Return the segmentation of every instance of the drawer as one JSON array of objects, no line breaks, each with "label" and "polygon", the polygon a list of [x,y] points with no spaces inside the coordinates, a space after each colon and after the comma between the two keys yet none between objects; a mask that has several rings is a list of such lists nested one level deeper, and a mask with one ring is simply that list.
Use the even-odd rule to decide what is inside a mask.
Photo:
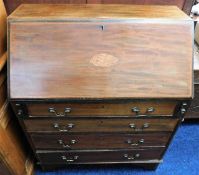
[{"label": "drawer", "polygon": [[39,159],[42,164],[50,164],[48,163],[57,164],[72,164],[91,163],[95,163],[104,162],[102,163],[111,162],[129,162],[136,161],[160,159],[165,149],[161,148],[154,148],[152,149],[145,149],[125,150],[105,151],[54,151],[37,151],[37,155]]},{"label": "drawer", "polygon": [[68,133],[87,132],[97,132],[101,133],[108,132],[106,133],[113,132],[136,132],[163,131],[173,131],[178,121],[178,119],[134,119],[118,118],[110,119],[112,118],[100,119],[97,118],[93,119],[48,119],[50,120],[42,119],[43,120],[34,119],[24,120],[25,126],[27,131],[30,132],[64,132]]},{"label": "drawer", "polygon": [[36,149],[59,149],[68,150],[89,149],[125,149],[141,147],[143,148],[146,147],[153,147],[151,146],[160,147],[165,147],[168,142],[171,135],[170,133],[151,133],[149,134],[97,134],[99,135],[91,134],[74,134],[70,135],[64,134],[32,134],[31,137],[33,143]]},{"label": "drawer", "polygon": [[82,103],[45,103],[47,104],[41,103],[28,103],[27,105],[27,109],[29,117],[50,117],[56,117],[77,116],[124,116],[122,115],[132,116],[143,115],[148,116],[152,115],[153,116],[158,116],[162,115],[167,116],[172,116],[174,112],[177,102],[175,101],[171,101],[167,102],[163,101],[138,101],[130,102],[126,101],[122,102],[114,102],[108,101],[110,102],[88,102]]}]

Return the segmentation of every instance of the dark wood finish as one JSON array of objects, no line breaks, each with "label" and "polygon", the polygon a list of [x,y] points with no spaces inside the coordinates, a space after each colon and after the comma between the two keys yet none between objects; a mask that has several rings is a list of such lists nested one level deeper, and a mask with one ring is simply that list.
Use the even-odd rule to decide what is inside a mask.
[{"label": "dark wood finish", "polygon": [[[97,103],[92,102],[84,101],[73,103],[46,103],[48,104],[42,103],[27,103],[28,116],[32,117],[44,117],[42,116],[51,117],[58,117],[63,116],[61,117],[76,116],[110,116],[136,116],[140,115],[153,116],[172,116],[174,112],[177,102],[178,101],[169,101],[171,102],[160,101],[156,100],[158,101],[135,101],[131,102],[125,101],[121,102],[109,101],[105,103],[106,102],[95,102]],[[136,108],[140,111],[134,113],[133,109]],[[66,109],[68,109],[68,112],[65,112]],[[152,111],[149,110],[151,109]]]},{"label": "dark wood finish", "polygon": [[66,134],[31,134],[31,138],[35,146],[35,149],[39,150],[52,149],[56,150],[59,149],[67,150],[96,149],[128,149],[137,148],[154,147],[152,146],[159,147],[166,147],[167,144],[171,135],[170,133],[151,133],[149,134],[125,134],[127,135],[119,134],[115,135],[113,134],[101,134],[97,135],[93,134],[74,134],[70,135]]},{"label": "dark wood finish", "polygon": [[[63,98],[140,98],[192,98],[192,32],[193,28],[192,21],[174,7],[158,9],[161,13],[158,14],[158,18],[168,18],[160,23],[153,18],[157,18],[157,7],[137,6],[104,5],[73,6],[61,5],[52,6],[36,5],[33,6],[23,5],[9,17],[10,33],[9,39],[10,45],[10,98],[14,99]],[[124,22],[114,22],[108,23],[109,19],[124,18],[124,16],[126,20],[139,18],[139,20],[129,20],[128,23]],[[150,8],[155,10],[146,17],[141,11]],[[179,19],[178,25],[168,19],[172,14],[174,19]],[[143,23],[141,18],[153,19],[153,22],[147,23]],[[107,17],[102,20],[105,22],[100,22],[101,12]],[[33,21],[35,22],[16,23],[13,21],[23,21],[25,20]],[[69,22],[52,22],[56,20],[63,21],[71,20],[71,15],[73,23]],[[86,17],[86,21],[93,19],[92,22],[76,22],[80,20],[84,21]],[[39,16],[42,21],[49,20],[44,23],[34,21],[39,20]],[[54,10],[54,13],[43,13],[46,8],[48,12]],[[166,31],[163,38],[163,31]],[[104,25],[104,30],[100,27]]]},{"label": "dark wood finish", "polygon": [[[156,169],[158,165],[161,161],[157,160],[158,161],[142,161],[136,162],[138,163],[132,162],[127,164],[125,163],[126,164],[119,163],[121,164],[116,166],[120,166],[122,169],[125,165],[125,167],[136,168],[134,167],[139,168],[137,167],[142,168],[149,170],[154,170]],[[71,169],[69,168],[74,168],[77,166],[74,164],[67,164],[67,166],[60,164],[42,164],[42,170],[44,171],[48,170],[47,171],[59,169],[66,169],[66,167],[69,171]],[[101,164],[97,164],[97,166],[100,168],[104,168],[104,169],[112,167],[115,167],[115,164],[112,165],[112,163],[106,163],[106,165]],[[81,168],[89,170],[89,168],[93,169],[93,165],[83,164],[84,165],[79,164],[78,167]],[[40,165],[41,165],[39,161],[38,163]],[[146,163],[143,163],[144,162]]]},{"label": "dark wood finish", "polygon": [[[149,149],[140,149],[130,150],[102,151],[75,151],[76,152],[70,151],[65,152],[61,151],[55,151],[57,152],[49,151],[37,151],[37,155],[41,163],[62,164],[64,165],[69,164],[89,163],[90,164],[110,162],[112,163],[117,162],[124,162],[128,163],[135,161],[140,161],[147,160],[160,159],[162,155],[164,149],[160,148],[155,148],[151,149],[147,148]],[[64,156],[69,160],[73,160],[74,158],[74,161],[70,161],[64,160],[63,161],[62,156]],[[132,158],[135,157],[134,159],[129,160],[128,158]],[[73,157],[78,156],[77,160]],[[128,156],[128,157],[125,157],[125,154],[129,155]],[[138,156],[135,155],[139,154],[139,158]]]},{"label": "dark wood finish", "polygon": [[0,101],[0,111],[2,109],[3,105],[4,105],[7,98],[6,93],[7,95],[7,90],[6,81],[3,81],[5,82],[1,85],[3,86],[0,86],[0,98],[1,96]]},{"label": "dark wood finish", "polygon": [[195,85],[199,84],[199,70],[195,70],[194,73],[194,84],[197,84]]},{"label": "dark wood finish", "polygon": [[[178,122],[178,119],[127,119],[121,118],[119,119],[67,119],[61,120],[63,119],[56,120],[58,119],[38,120],[24,120],[25,125],[27,130],[27,132],[54,132],[52,133],[66,132],[75,133],[82,132],[91,133],[89,132],[96,133],[118,133],[118,132],[122,133],[126,133],[143,132],[148,132],[153,131],[151,132],[160,131],[173,131],[175,126]],[[135,124],[135,127],[133,128],[130,127],[130,124]],[[55,123],[56,124],[60,125],[58,127],[54,127]],[[73,127],[68,126],[68,124],[73,124]],[[144,127],[145,124],[148,124],[148,127]],[[69,131],[59,131],[65,129]]]}]

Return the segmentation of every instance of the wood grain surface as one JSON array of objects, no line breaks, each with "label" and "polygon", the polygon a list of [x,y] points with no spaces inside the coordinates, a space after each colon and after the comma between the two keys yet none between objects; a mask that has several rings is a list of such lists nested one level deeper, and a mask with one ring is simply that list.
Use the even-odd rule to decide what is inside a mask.
[{"label": "wood grain surface", "polygon": [[30,22],[10,22],[10,52],[10,99],[23,99],[30,98],[35,99],[42,98],[46,99],[55,98],[145,98],[192,98],[192,45],[193,41],[192,36],[192,21],[163,21],[156,21],[136,20],[128,23],[118,22],[78,22],[74,23],[66,22],[32,22],[29,18]]},{"label": "wood grain surface", "polygon": [[147,19],[154,18],[163,20],[164,19],[179,19],[190,20],[190,18],[184,13],[175,6],[158,6],[136,5],[125,5],[107,4],[103,5],[97,4],[78,5],[72,4],[74,5],[47,4],[49,5],[43,4],[22,4],[9,16],[9,20],[21,21],[24,20],[28,21],[31,20],[37,20],[43,21],[52,19],[53,20],[57,19],[58,20],[66,20],[79,19],[83,20],[94,19],[123,19],[121,18],[128,19]]},{"label": "wood grain surface", "polygon": [[130,149],[135,148],[156,147],[166,147],[167,144],[171,135],[170,133],[153,133],[147,134],[148,133],[144,134],[97,134],[99,135],[91,134],[69,134],[71,135],[65,134],[31,134],[31,138],[34,144],[35,148],[35,149],[40,150],[50,149],[63,150],[79,150],[86,149],[84,150],[95,149]]},{"label": "wood grain surface", "polygon": [[91,3],[92,5],[92,3],[107,4],[130,4],[147,5],[175,5],[179,7],[181,9],[183,9],[184,4],[186,0],[163,0],[165,1],[159,0],[87,0],[87,3]]},{"label": "wood grain surface", "polygon": [[24,4],[85,4],[87,0],[4,0],[5,6],[8,13],[9,14],[11,14],[19,5]]},{"label": "wood grain surface", "polygon": [[[47,163],[56,164],[68,164],[89,163],[91,164],[97,162],[97,163],[104,162],[129,162],[129,163],[134,161],[145,160],[152,160],[157,159],[155,160],[161,159],[162,154],[164,150],[163,148],[155,148],[151,149],[143,149],[127,150],[107,151],[93,151],[88,152],[86,151],[76,152],[70,151],[72,152],[56,151],[58,152],[49,151],[43,152],[45,151],[40,152],[39,150],[37,156],[38,156],[41,163],[44,163],[49,164]],[[129,157],[133,157],[137,154],[139,154],[139,157],[135,157],[134,160],[127,160],[129,159],[123,155],[127,154]],[[73,160],[75,156],[79,157],[75,160],[70,162],[66,162],[68,161],[62,159],[62,156],[64,156],[69,160]]]},{"label": "wood grain surface", "polygon": [[[169,102],[161,101],[143,101],[137,102],[139,101],[129,102],[113,102],[115,101],[109,102],[94,102],[82,101],[78,103],[27,103],[27,107],[28,115],[31,117],[56,117],[63,116],[61,117],[76,116],[84,117],[87,116],[93,117],[100,116],[136,116],[140,115],[153,116],[173,116],[175,108],[177,104],[177,101],[167,101]],[[135,112],[132,110],[136,107],[139,111],[140,112]],[[52,108],[53,108],[55,112],[50,112],[51,107]],[[66,107],[68,110],[69,108],[69,113],[65,112]],[[149,112],[148,109],[152,109],[154,111]]]},{"label": "wood grain surface", "polygon": [[[36,133],[82,133],[80,132],[89,133],[127,133],[148,132],[163,131],[161,132],[168,131],[173,131],[178,122],[178,119],[129,119],[122,118],[118,119],[57,119],[39,120],[37,119],[31,120],[32,119],[24,120],[25,128],[27,132]],[[134,128],[130,128],[130,124],[134,124]],[[71,129],[70,127],[71,123],[73,125]],[[59,125],[56,128],[55,125]],[[147,125],[147,127],[143,126]],[[66,130],[68,131],[63,131]]]}]

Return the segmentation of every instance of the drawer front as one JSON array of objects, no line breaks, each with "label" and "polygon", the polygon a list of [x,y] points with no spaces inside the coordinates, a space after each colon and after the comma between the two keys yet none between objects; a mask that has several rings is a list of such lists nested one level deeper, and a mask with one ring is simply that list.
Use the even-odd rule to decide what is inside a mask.
[{"label": "drawer front", "polygon": [[132,132],[136,132],[163,131],[173,131],[178,121],[178,119],[128,119],[124,118],[116,119],[112,119],[108,118],[108,119],[62,119],[37,120],[30,119],[28,120],[24,120],[25,125],[28,132],[64,132],[68,133],[87,132],[101,132],[99,133],[108,132],[129,132],[134,133]]},{"label": "drawer front", "polygon": [[73,164],[84,163],[111,162],[125,162],[140,161],[145,160],[160,159],[163,153],[164,149],[162,148],[154,148],[152,149],[143,149],[115,151],[85,151],[69,152],[59,151],[61,152],[55,151],[57,152],[47,151],[43,152],[41,151],[37,151],[37,155],[39,159],[42,164],[46,164],[50,163],[57,164]]},{"label": "drawer front", "polygon": [[151,116],[149,115],[156,116],[161,116],[159,115],[169,116],[173,115],[177,102],[175,101],[168,102],[156,101],[144,101],[142,102],[128,102],[118,103],[112,102],[102,103],[88,103],[90,102],[84,103],[58,103],[36,104],[28,103],[27,106],[29,117],[33,117],[37,116],[42,117],[46,116],[47,117],[56,117],[77,116],[117,116],[128,115],[133,116],[142,115]]},{"label": "drawer front", "polygon": [[91,134],[75,134],[71,135],[63,134],[50,134],[52,135],[46,134],[32,134],[31,137],[32,140],[36,149],[60,149],[67,150],[88,149],[125,149],[141,147],[143,147],[141,148],[154,146],[159,147],[165,147],[171,135],[170,133],[152,133],[150,134],[114,134],[101,134],[97,135]]}]

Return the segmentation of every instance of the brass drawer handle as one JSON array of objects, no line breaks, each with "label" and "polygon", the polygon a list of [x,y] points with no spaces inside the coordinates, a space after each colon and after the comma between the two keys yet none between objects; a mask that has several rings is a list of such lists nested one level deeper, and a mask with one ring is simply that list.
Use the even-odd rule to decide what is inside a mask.
[{"label": "brass drawer handle", "polygon": [[133,107],[132,110],[132,112],[135,112],[137,116],[138,114],[139,116],[140,109],[137,107]]},{"label": "brass drawer handle", "polygon": [[57,110],[55,108],[51,107],[49,109],[50,114],[51,113],[52,113],[57,117],[65,117],[66,115],[66,114],[71,112],[71,108],[66,108],[65,107],[64,112],[57,112]]},{"label": "brass drawer handle", "polygon": [[137,128],[136,125],[137,124],[131,123],[130,122],[129,127],[135,130],[136,131],[143,131],[145,129],[150,127],[149,123],[144,123],[141,128]]},{"label": "brass drawer handle", "polygon": [[144,143],[144,139],[141,139],[136,142],[131,141],[133,140],[128,139],[127,142],[129,144],[132,146],[139,146],[139,145]]},{"label": "brass drawer handle", "polygon": [[123,154],[125,155],[123,156],[129,160],[135,160],[135,159],[140,157],[140,154],[138,153],[133,156],[129,156],[128,154]]},{"label": "brass drawer handle", "polygon": [[151,113],[155,112],[155,108],[153,107],[149,107],[148,109],[147,107],[146,113]]},{"label": "brass drawer handle", "polygon": [[61,140],[58,140],[58,144],[59,144],[64,148],[70,149],[72,145],[73,145],[78,142],[75,141],[77,140],[71,140],[69,144],[65,144],[63,140],[59,139]]},{"label": "brass drawer handle", "polygon": [[72,158],[68,158],[65,156],[61,156],[62,160],[66,162],[67,163],[71,163],[75,161],[80,157],[78,156],[73,156]]},{"label": "brass drawer handle", "polygon": [[75,125],[72,123],[70,123],[65,126],[59,126],[59,124],[58,123],[54,123],[53,126],[54,128],[61,132],[68,132],[73,128],[74,128]]},{"label": "brass drawer handle", "polygon": [[[146,110],[145,114],[142,115],[147,115],[152,113],[156,110],[155,109],[154,107],[148,107]],[[137,107],[133,107],[132,109],[132,113],[133,112],[138,116],[143,114],[140,114],[140,109]]]}]

